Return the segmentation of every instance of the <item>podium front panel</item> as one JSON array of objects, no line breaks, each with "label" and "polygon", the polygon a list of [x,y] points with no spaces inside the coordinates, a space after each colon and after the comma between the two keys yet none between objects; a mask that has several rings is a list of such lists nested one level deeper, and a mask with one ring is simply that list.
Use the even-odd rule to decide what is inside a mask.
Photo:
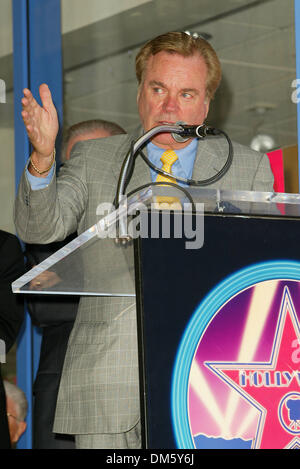
[{"label": "podium front panel", "polygon": [[203,449],[300,448],[300,324],[300,224],[298,219],[233,216],[207,214],[204,221],[204,243],[201,249],[186,249],[186,238],[143,238],[136,241],[138,322],[141,366],[141,389],[145,447],[157,449],[188,448]]}]

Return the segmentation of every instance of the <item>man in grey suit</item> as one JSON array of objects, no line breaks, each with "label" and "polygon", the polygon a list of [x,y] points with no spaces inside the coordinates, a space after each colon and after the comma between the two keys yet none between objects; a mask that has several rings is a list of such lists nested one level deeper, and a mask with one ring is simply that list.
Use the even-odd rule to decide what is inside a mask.
[{"label": "man in grey suit", "polygon": [[[31,295],[27,303],[29,313],[34,324],[42,329],[42,338],[39,364],[33,388],[34,398],[33,427],[33,449],[75,449],[75,444],[73,435],[56,434],[52,432],[58,391],[69,336],[73,327],[77,312],[79,300],[79,296],[65,295],[58,296],[54,295]],[[77,123],[67,128],[63,137],[61,156],[62,163],[69,160],[72,147],[78,142],[91,139],[104,138],[114,135],[127,133],[116,123],[99,119],[94,119]],[[75,238],[75,232],[62,241],[49,244],[26,244],[27,267],[31,268],[44,260]],[[49,288],[58,281],[55,273],[47,270],[35,280],[38,284],[37,289]]]},{"label": "man in grey suit", "polygon": [[[130,298],[102,297],[82,298],[68,346],[58,399],[54,432],[75,434],[77,448],[140,448],[140,421],[136,316],[135,302]],[[57,115],[47,85],[40,85],[41,108],[28,89],[24,91],[22,116],[34,150],[21,181],[15,207],[15,221],[19,235],[28,243],[47,243],[62,239],[75,230],[81,233],[97,222],[96,211],[99,204],[113,201],[122,163],[131,143],[131,136],[116,136],[104,139],[78,143],[72,151],[72,157],[56,179],[53,150],[58,129]],[[143,130],[147,131],[155,126],[183,121],[191,125],[201,124],[207,116],[210,103],[221,80],[221,68],[216,53],[206,41],[200,38],[196,39],[184,33],[172,32],[160,36],[147,43],[137,55],[136,69],[139,85],[137,101]],[[146,150],[150,160],[161,167],[160,157],[167,150],[174,150],[178,158],[172,167],[173,177],[182,176],[199,180],[211,177],[221,169],[227,159],[228,145],[219,137],[200,140],[195,139],[179,143],[168,133],[160,133],[153,137]],[[273,178],[267,157],[237,144],[233,144],[234,157],[232,165],[224,177],[209,187],[243,190],[272,191]],[[138,158],[128,187],[129,191],[155,179],[144,161]],[[101,261],[109,266],[111,252],[107,249]],[[39,190],[32,190],[31,183],[33,177],[39,182]]]}]

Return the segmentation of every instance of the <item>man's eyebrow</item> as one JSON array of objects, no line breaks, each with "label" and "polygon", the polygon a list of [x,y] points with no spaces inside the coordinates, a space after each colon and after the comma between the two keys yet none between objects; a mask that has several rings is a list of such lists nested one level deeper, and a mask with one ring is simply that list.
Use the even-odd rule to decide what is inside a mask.
[{"label": "man's eyebrow", "polygon": [[152,80],[148,83],[152,86],[156,85],[155,86],[165,87],[164,83],[160,82],[161,81]]},{"label": "man's eyebrow", "polygon": [[180,90],[183,92],[187,92],[185,93],[192,92],[196,94],[200,93],[198,92],[200,91],[195,88],[185,88]]},{"label": "man's eyebrow", "polygon": [[[166,88],[166,86],[163,82],[155,80],[151,80],[149,83],[150,86],[158,86],[164,88]],[[186,93],[191,92],[192,92],[196,94],[200,93],[198,92],[200,91],[195,88],[184,88],[179,91]]]}]

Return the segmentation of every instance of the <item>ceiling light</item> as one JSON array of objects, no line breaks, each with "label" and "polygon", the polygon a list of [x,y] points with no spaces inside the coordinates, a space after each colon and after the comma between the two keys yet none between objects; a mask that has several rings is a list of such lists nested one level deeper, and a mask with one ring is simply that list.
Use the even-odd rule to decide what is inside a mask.
[{"label": "ceiling light", "polygon": [[272,103],[260,102],[256,102],[258,103],[255,103],[251,106],[246,108],[245,110],[260,116],[265,114],[269,111],[276,109],[276,105],[275,105]]},{"label": "ceiling light", "polygon": [[264,153],[272,150],[276,148],[276,143],[274,139],[271,135],[265,134],[256,134],[251,141],[250,146],[253,150]]}]

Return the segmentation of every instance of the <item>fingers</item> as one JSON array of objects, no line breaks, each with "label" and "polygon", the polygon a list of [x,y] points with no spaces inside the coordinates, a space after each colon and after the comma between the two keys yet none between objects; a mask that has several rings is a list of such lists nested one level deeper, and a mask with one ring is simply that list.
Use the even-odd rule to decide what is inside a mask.
[{"label": "fingers", "polygon": [[58,275],[54,272],[50,271],[45,271],[39,275],[33,280],[30,283],[30,288],[33,290],[41,290],[53,287],[55,285],[61,281],[61,280]]},{"label": "fingers", "polygon": [[31,91],[27,88],[23,89],[23,92],[24,96],[29,98],[31,95],[32,97],[32,95]]},{"label": "fingers", "polygon": [[23,118],[28,119],[30,116],[39,105],[38,104],[34,98],[30,90],[26,89],[24,89],[23,94],[24,92],[24,96],[21,101],[22,105],[22,109],[23,109],[21,113]]},{"label": "fingers", "polygon": [[22,110],[21,114],[24,122],[29,139],[33,142],[37,138],[38,134],[36,126],[38,121],[38,114],[40,114],[41,108],[33,96],[30,90],[26,88],[23,90],[24,96],[21,101],[22,105]]},{"label": "fingers", "polygon": [[[42,84],[39,89],[41,101],[42,101],[42,106],[46,109],[44,110],[48,110],[49,107],[51,110],[54,105],[52,100],[52,96],[49,88],[46,84]],[[33,95],[29,89],[25,88],[23,91],[24,96],[23,97],[21,101],[22,103],[23,110],[27,110],[28,112],[32,109],[37,108],[35,107],[40,107]]]},{"label": "fingers", "polygon": [[47,115],[51,119],[57,121],[57,114],[56,109],[53,102],[51,93],[49,88],[47,84],[42,84],[39,89],[42,106],[40,106],[29,89],[25,88],[23,91],[24,95],[21,101],[22,105],[22,116],[25,123],[36,115],[36,116]]},{"label": "fingers", "polygon": [[22,105],[23,109],[21,113],[28,135],[32,133],[33,132],[34,118],[34,105],[29,103],[24,97],[22,100]]}]

